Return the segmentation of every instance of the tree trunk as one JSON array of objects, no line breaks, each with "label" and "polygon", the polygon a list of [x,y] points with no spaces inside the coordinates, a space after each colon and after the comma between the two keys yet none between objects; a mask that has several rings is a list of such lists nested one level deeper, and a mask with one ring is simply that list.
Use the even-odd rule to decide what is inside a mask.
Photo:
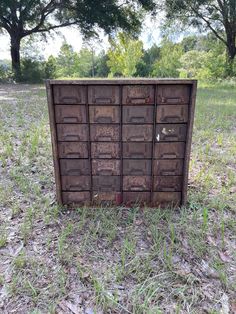
[{"label": "tree trunk", "polygon": [[235,33],[232,34],[231,31],[228,35],[227,33],[227,59],[226,70],[226,74],[227,76],[231,76],[235,75],[233,65],[234,67],[234,61],[236,54],[235,37]]},{"label": "tree trunk", "polygon": [[21,38],[17,37],[11,36],[11,54],[12,66],[12,70],[14,74],[14,77],[16,81],[20,81],[21,79],[21,73],[20,56],[20,42]]}]

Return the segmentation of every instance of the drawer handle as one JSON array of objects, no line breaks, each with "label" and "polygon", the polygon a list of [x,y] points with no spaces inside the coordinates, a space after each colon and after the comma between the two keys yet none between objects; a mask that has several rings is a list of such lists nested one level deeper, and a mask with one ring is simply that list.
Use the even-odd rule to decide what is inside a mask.
[{"label": "drawer handle", "polygon": [[106,159],[112,158],[112,154],[108,153],[98,153],[96,156],[96,158],[108,158]]},{"label": "drawer handle", "polygon": [[68,104],[70,103],[74,103],[72,104],[77,103],[81,103],[81,98],[79,97],[69,97],[65,96],[60,98],[62,101],[63,102]]},{"label": "drawer handle", "polygon": [[65,154],[67,158],[82,158],[81,153],[79,152],[75,152],[73,153],[67,153]]},{"label": "drawer handle", "polygon": [[135,104],[139,104],[148,103],[150,102],[150,98],[148,97],[141,97],[143,98],[137,97],[138,98],[131,97],[133,98],[127,97],[127,103]]},{"label": "drawer handle", "polygon": [[102,141],[112,141],[112,136],[101,136],[99,135],[94,138],[99,141],[99,140]]},{"label": "drawer handle", "polygon": [[173,153],[163,153],[162,155],[161,153],[161,158],[177,158],[177,154]]},{"label": "drawer handle", "polygon": [[94,101],[95,103],[99,103],[102,104],[100,103],[110,104],[114,102],[114,99],[108,98],[95,98]]},{"label": "drawer handle", "polygon": [[79,141],[80,139],[81,138],[77,135],[65,135],[64,138],[65,140],[70,141]]},{"label": "drawer handle", "polygon": [[63,120],[64,123],[73,123],[80,122],[78,118],[76,117],[64,117]]},{"label": "drawer handle", "polygon": [[69,189],[74,190],[78,190],[76,189],[80,190],[83,190],[84,186],[83,186],[79,184],[77,185],[69,185]]},{"label": "drawer handle", "polygon": [[172,116],[168,115],[170,116],[166,116],[164,117],[162,116],[160,120],[162,121],[171,122],[174,120],[175,121],[183,122],[184,120],[184,118],[179,116]]},{"label": "drawer handle", "polygon": [[114,122],[112,118],[112,117],[101,116],[96,118],[95,117],[95,122],[100,123],[113,123]]},{"label": "drawer handle", "polygon": [[174,104],[175,103],[179,103],[183,102],[182,98],[178,97],[174,98],[170,97],[162,97],[161,100],[162,103],[170,103]]},{"label": "drawer handle", "polygon": [[132,117],[132,119],[131,117],[129,121],[134,123],[138,123],[145,122],[145,117]]}]

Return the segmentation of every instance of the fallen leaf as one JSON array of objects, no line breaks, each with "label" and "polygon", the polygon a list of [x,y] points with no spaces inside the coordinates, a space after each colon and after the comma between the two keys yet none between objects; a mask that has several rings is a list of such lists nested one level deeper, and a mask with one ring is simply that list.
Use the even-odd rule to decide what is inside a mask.
[{"label": "fallen leaf", "polygon": [[231,259],[227,252],[219,252],[219,255],[222,261],[227,263],[232,261],[231,260]]}]

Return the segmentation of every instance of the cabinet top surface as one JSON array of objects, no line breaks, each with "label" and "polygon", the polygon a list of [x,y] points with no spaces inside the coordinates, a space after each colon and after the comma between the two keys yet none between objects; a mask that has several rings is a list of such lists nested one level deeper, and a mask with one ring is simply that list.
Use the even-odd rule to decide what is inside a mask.
[{"label": "cabinet top surface", "polygon": [[104,79],[96,79],[92,78],[94,79],[82,79],[54,80],[46,80],[47,84],[47,85],[68,84],[89,85],[100,85],[98,84],[105,85],[117,85],[136,84],[188,84],[192,85],[197,83],[197,80],[184,79],[162,78],[164,79],[158,78],[126,78]]}]

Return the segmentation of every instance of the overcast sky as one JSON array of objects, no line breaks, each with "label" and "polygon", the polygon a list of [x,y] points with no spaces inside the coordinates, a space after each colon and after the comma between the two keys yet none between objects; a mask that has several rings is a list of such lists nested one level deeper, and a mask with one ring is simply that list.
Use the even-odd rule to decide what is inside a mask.
[{"label": "overcast sky", "polygon": [[[64,28],[60,30],[60,35],[52,32],[53,36],[48,36],[47,42],[39,42],[40,47],[40,51],[46,59],[50,55],[57,55],[64,39],[63,40],[63,35],[68,43],[72,45],[75,51],[79,51],[81,49],[83,42],[82,37],[80,33],[76,28],[68,27],[69,28]],[[148,48],[154,43],[158,44],[161,40],[160,33],[160,24],[157,20],[154,21],[147,17],[144,22],[143,26],[143,30],[140,37],[144,44],[144,48]],[[0,34],[0,59],[10,59],[10,40],[8,35]],[[107,37],[103,36],[101,38],[101,42],[96,43],[96,50],[106,49],[108,45],[107,41]]]}]

